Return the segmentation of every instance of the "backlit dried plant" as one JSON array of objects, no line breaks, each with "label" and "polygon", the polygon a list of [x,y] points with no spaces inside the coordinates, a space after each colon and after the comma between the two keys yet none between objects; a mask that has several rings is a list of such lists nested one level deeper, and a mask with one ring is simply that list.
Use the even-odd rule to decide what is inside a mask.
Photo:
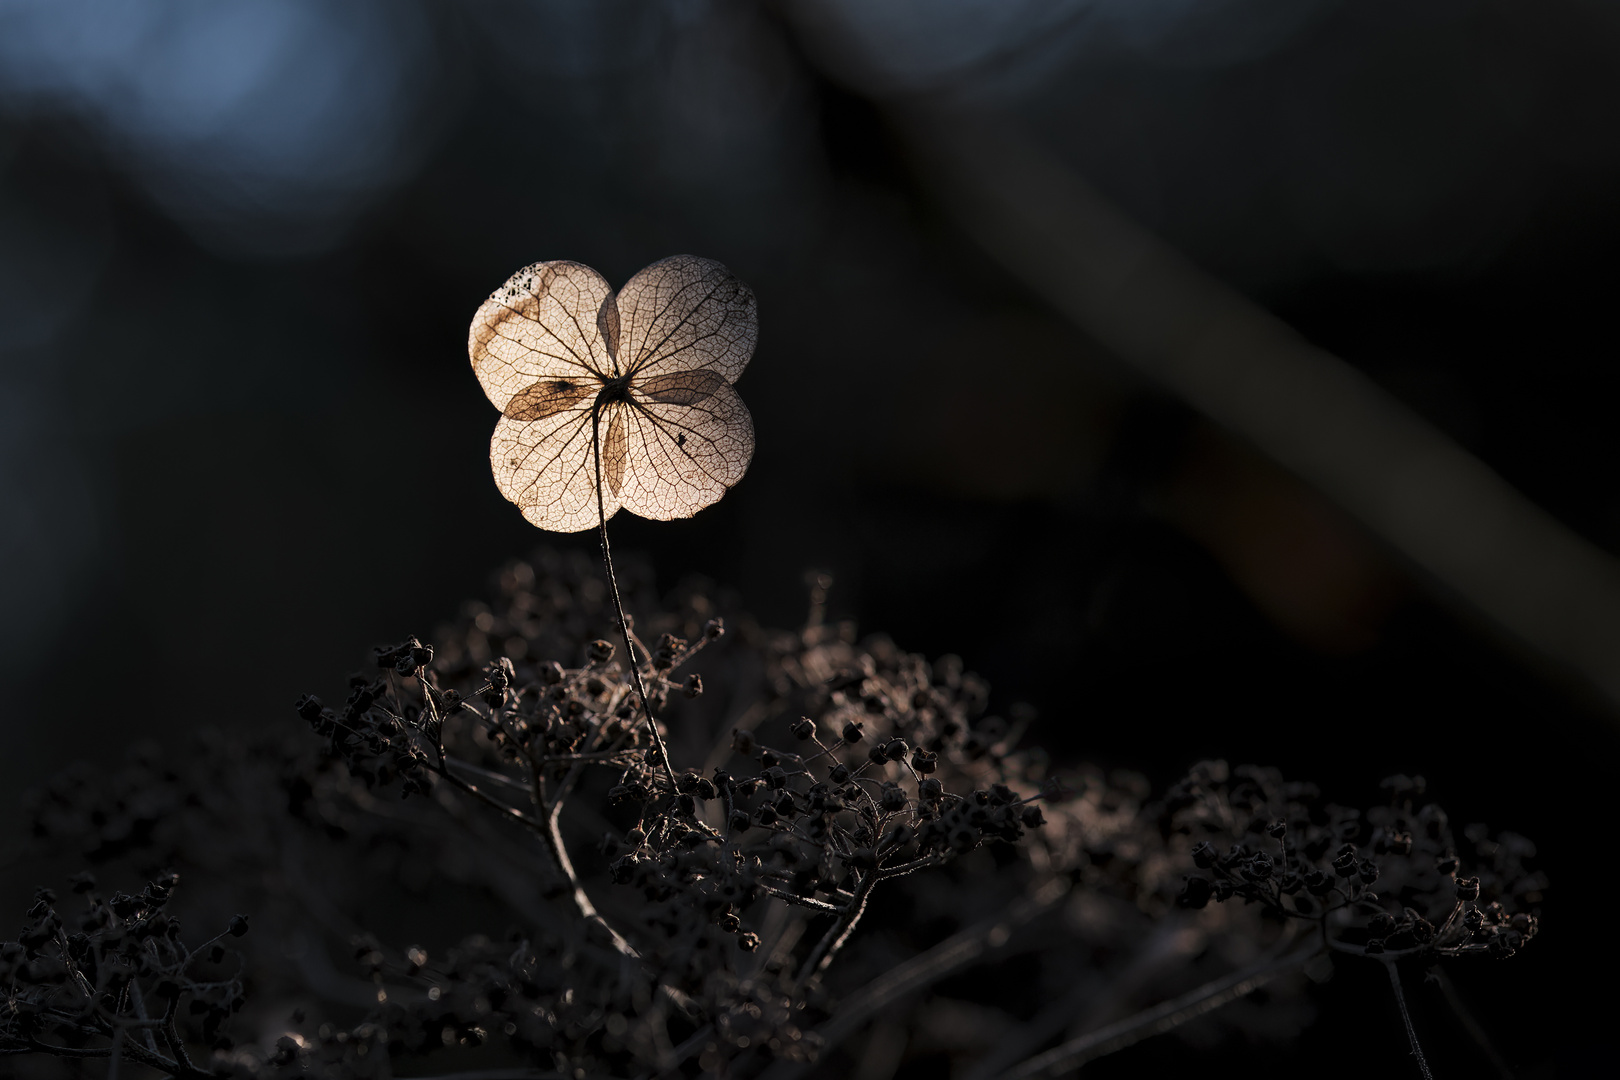
[{"label": "backlit dried plant", "polygon": [[[594,269],[567,260],[533,264],[516,273],[477,310],[469,332],[469,357],[486,393],[502,414],[491,443],[491,464],[499,488],[533,524],[550,531],[569,532],[590,528],[593,505],[605,567],[643,714],[655,743],[663,750],[620,596],[605,525],[619,506],[657,521],[688,517],[718,500],[744,473],[755,449],[751,416],[732,387],[751,357],[759,334],[754,294],[720,263],[683,254],[661,260],[635,274],[617,294]],[[666,758],[663,771],[673,784],[674,776]]]},{"label": "backlit dried plant", "polygon": [[[0,1053],[124,1058],[175,1076],[382,1077],[416,1056],[446,1057],[446,1070],[502,1068],[501,1076],[643,1076],[675,1070],[785,1080],[814,1066],[877,1068],[884,1055],[931,1055],[972,1080],[1053,1075],[1172,1027],[1207,1039],[1210,1019],[1260,1038],[1287,1037],[1309,1019],[1302,972],[1321,978],[1333,958],[1389,963],[1455,955],[1507,956],[1533,938],[1544,879],[1524,867],[1529,842],[1468,827],[1460,840],[1411,779],[1392,778],[1386,805],[1357,815],[1263,769],[1204,763],[1155,802],[1141,778],[1074,766],[1060,784],[1040,751],[1020,745],[1027,714],[991,715],[988,687],[948,656],[931,662],[824,620],[817,580],[808,623],[797,633],[766,632],[701,588],[658,606],[633,567],[624,592],[651,636],[639,674],[669,726],[673,787],[639,711],[624,654],[597,635],[618,618],[607,589],[585,559],[545,555],[507,567],[493,601],[474,603],[433,639],[381,647],[338,707],[306,697],[298,709],[319,740],[206,741],[193,756],[140,751],[120,775],[68,772],[37,794],[34,821],[44,844],[84,849],[103,877],[150,882],[110,896],[84,878],[85,913],[69,913],[42,891],[18,941],[0,948]],[[246,909],[255,933],[183,947],[174,896],[218,927]],[[1019,977],[982,976],[983,995],[946,980],[984,963],[1015,965]],[[1242,1003],[1260,985],[1273,991],[1265,1006]]]},{"label": "backlit dried plant", "polygon": [[[70,770],[34,796],[35,834],[146,884],[106,896],[88,874],[74,880],[85,910],[70,916],[41,888],[18,941],[0,944],[0,1055],[132,1063],[169,1076],[386,1078],[403,1059],[447,1052],[498,1068],[484,1077],[792,1077],[840,1065],[852,1037],[867,1031],[861,1073],[888,1076],[913,1047],[969,1080],[1050,1076],[1214,1012],[1253,1034],[1286,1036],[1307,1020],[1309,999],[1294,991],[1246,1012],[1237,1003],[1261,985],[1284,991],[1352,956],[1386,965],[1421,1073],[1429,1075],[1405,1002],[1396,961],[1511,956],[1535,937],[1544,878],[1526,868],[1529,841],[1469,827],[1462,845],[1418,779],[1392,777],[1387,804],[1360,815],[1264,768],[1205,762],[1156,802],[1142,778],[1078,766],[1059,779],[1040,750],[1022,745],[1029,713],[989,714],[989,688],[950,657],[931,661],[825,620],[826,579],[812,579],[810,616],[796,633],[767,632],[696,587],[662,609],[634,568],[620,589],[606,526],[619,507],[657,520],[688,516],[718,500],[744,474],[753,450],[752,420],[733,389],[758,337],[753,296],[722,265],[682,255],[645,268],[616,293],[588,267],[557,261],[520,270],[477,311],[468,339],[472,366],[501,415],[490,452],[498,487],[541,529],[599,531],[606,583],[581,559],[547,554],[506,567],[494,602],[472,604],[438,636],[379,647],[338,708],[306,695],[296,710],[318,739],[218,740],[186,759],[145,750],[111,779]],[[1024,975],[980,995],[939,992],[946,978],[978,964],[1022,959]],[[182,878],[220,934],[188,948],[172,907]],[[457,890],[457,903],[403,916],[403,900],[438,885]],[[453,925],[432,948],[386,938],[362,907],[415,937]],[[480,934],[493,902],[511,928]],[[354,963],[346,975],[328,957],[339,942]],[[257,951],[236,905],[253,904]]]}]

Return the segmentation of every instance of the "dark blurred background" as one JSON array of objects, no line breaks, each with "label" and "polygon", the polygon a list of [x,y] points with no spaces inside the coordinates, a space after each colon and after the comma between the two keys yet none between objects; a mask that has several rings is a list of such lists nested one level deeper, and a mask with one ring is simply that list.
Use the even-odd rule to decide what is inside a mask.
[{"label": "dark blurred background", "polygon": [[[999,708],[1029,702],[1052,750],[1169,779],[1203,755],[1276,764],[1346,802],[1369,801],[1388,772],[1421,772],[1455,817],[1534,836],[1551,879],[1543,936],[1525,956],[1460,975],[1519,1063],[1591,1076],[1606,1000],[1581,982],[1616,959],[1602,922],[1618,882],[1607,850],[1620,709],[1550,658],[1521,645],[1299,477],[1124,364],[979,248],[904,126],[914,105],[992,113],[1185,256],[1369,377],[1587,541],[1620,552],[1614,323],[1620,274],[1620,8],[1607,1],[1001,0],[469,4],[7,0],[0,2],[0,607],[6,820],[28,782],[80,755],[115,760],[129,742],[284,722],[298,692],[335,692],[374,642],[432,630],[502,562],[543,542],[595,550],[591,537],[541,537],[494,490],[486,447],[496,417],[466,365],[466,325],[478,303],[520,265],[554,257],[587,262],[617,284],[654,259],[684,251],[725,261],[758,294],[762,341],[738,388],[754,414],[759,448],[747,478],[715,508],[676,524],[614,519],[615,546],[650,558],[663,584],[707,574],[776,626],[802,618],[807,569],[833,574],[832,611],[931,655],[954,651],[993,681]],[[1345,1007],[1286,1053],[1319,1060],[1379,1021],[1393,1025]]]}]

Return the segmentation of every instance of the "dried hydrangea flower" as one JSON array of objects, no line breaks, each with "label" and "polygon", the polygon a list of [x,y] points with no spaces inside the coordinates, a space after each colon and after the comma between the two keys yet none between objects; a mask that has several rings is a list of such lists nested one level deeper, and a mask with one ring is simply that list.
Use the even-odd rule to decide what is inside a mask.
[{"label": "dried hydrangea flower", "polygon": [[572,532],[594,527],[621,508],[660,521],[688,516],[714,503],[743,476],[755,447],[751,416],[731,385],[742,374],[757,341],[757,312],[753,293],[719,262],[675,255],[636,273],[616,295],[599,273],[577,262],[557,261],[532,264],[512,276],[476,312],[469,333],[470,360],[487,396],[502,412],[491,443],[491,463],[498,486],[532,524],[551,531]]}]

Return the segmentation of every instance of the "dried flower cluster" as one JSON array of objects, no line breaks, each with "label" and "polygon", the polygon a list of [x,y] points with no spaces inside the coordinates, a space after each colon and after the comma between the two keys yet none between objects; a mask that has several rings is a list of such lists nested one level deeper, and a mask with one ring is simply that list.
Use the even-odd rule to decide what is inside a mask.
[{"label": "dried flower cluster", "polygon": [[[590,1078],[701,1071],[781,1079],[845,1053],[850,1037],[878,1022],[897,1052],[934,1055],[974,1079],[1063,1069],[1167,1027],[1215,1035],[1198,1015],[1267,982],[1276,993],[1265,1007],[1235,1003],[1212,1016],[1261,1038],[1287,1035],[1309,1019],[1298,973],[1325,956],[1508,955],[1533,937],[1542,878],[1525,870],[1528,841],[1466,829],[1460,845],[1417,781],[1392,779],[1388,805],[1357,815],[1263,769],[1204,763],[1156,802],[1142,778],[1077,765],[1058,783],[1043,753],[1021,745],[1029,714],[989,715],[989,688],[950,657],[931,662],[824,620],[821,580],[804,630],[768,633],[705,588],[686,587],[660,612],[643,571],[621,578],[647,693],[668,754],[652,736],[616,636],[612,599],[589,561],[545,552],[503,570],[496,595],[432,637],[380,648],[338,706],[301,698],[304,732],[245,744],[211,736],[190,756],[143,749],[112,777],[71,769],[34,796],[35,831],[49,845],[78,844],[104,873],[144,874],[153,883],[137,896],[87,894],[87,915],[69,920],[43,891],[18,942],[0,947],[0,1053],[121,1056],[175,1076],[381,1077],[412,1055]],[[247,909],[255,934],[185,949],[168,899],[174,870],[207,920]],[[1016,985],[989,983],[982,1000],[942,994],[945,979],[983,962],[1023,963]]]},{"label": "dried flower cluster", "polygon": [[34,1052],[71,1058],[122,1057],[176,1076],[201,1075],[186,1045],[230,1047],[219,1029],[243,1004],[242,955],[225,943],[248,932],[246,916],[232,916],[225,929],[192,948],[184,943],[180,920],[166,910],[179,879],[173,873],[148,882],[138,893],[117,892],[104,897],[91,873],[76,874],[71,889],[84,897],[83,910],[76,914],[61,911],[55,891],[39,888],[17,941],[0,944],[0,984],[8,993],[0,1008],[0,1053]]},{"label": "dried flower cluster", "polygon": [[1468,843],[1459,847],[1443,808],[1422,800],[1427,785],[1422,777],[1393,776],[1382,782],[1390,801],[1365,812],[1323,802],[1314,784],[1285,782],[1276,770],[1203,761],[1167,794],[1163,811],[1169,830],[1198,838],[1190,854],[1200,873],[1188,877],[1180,899],[1189,908],[1240,898],[1279,916],[1316,922],[1328,946],[1339,951],[1393,957],[1417,954],[1510,956],[1536,935],[1537,917],[1529,908],[1539,902],[1546,878],[1525,870],[1521,857],[1535,853],[1528,841],[1511,833],[1491,841],[1480,825],[1467,829]]}]

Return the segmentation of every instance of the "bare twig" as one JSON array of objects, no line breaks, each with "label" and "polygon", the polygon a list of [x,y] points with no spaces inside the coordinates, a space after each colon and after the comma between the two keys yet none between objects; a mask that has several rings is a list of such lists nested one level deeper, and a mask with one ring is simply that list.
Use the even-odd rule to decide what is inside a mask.
[{"label": "bare twig", "polygon": [[[817,1031],[823,1052],[834,1049],[861,1029],[886,1008],[973,963],[1006,943],[1012,931],[1056,906],[1068,893],[1071,885],[1066,878],[1054,878],[994,916],[970,926],[928,950],[896,966],[844,1000],[833,1015]],[[781,1060],[772,1065],[760,1080],[798,1080],[812,1065]]]},{"label": "bare twig", "polygon": [[1486,1031],[1457,992],[1451,980],[1444,970],[1437,966],[1427,976],[1437,984],[1459,1022],[1490,1062],[1492,1067],[1503,1080],[1515,1080],[1515,1073]]},{"label": "bare twig", "polygon": [[[990,1051],[964,1074],[963,1080],[989,1080],[1032,1053],[1063,1030],[1080,1021],[1092,1022],[1108,1019],[1109,1012],[1127,1005],[1145,982],[1172,962],[1181,962],[1202,947],[1206,939],[1201,931],[1172,921],[1160,926],[1120,974],[1108,981],[1077,979],[1073,991],[1055,1001],[1026,1023],[1002,1036]],[[1103,1002],[1108,1003],[1098,1016],[1089,1015]]]},{"label": "bare twig", "polygon": [[[575,907],[582,918],[600,927],[609,937],[615,949],[625,956],[640,958],[635,949],[596,909],[586,893],[574,869],[560,831],[560,816],[566,791],[587,762],[577,761],[558,794],[544,811],[544,820],[538,821],[488,795],[450,771],[442,737],[442,721],[429,688],[424,684],[424,697],[435,724],[433,742],[437,757],[435,771],[455,788],[468,794],[501,813],[505,817],[535,831],[541,838],[558,870],[567,881]],[[533,797],[537,806],[543,807],[536,773]]]},{"label": "bare twig", "polygon": [[1411,1046],[1412,1052],[1424,1080],[1432,1080],[1432,1075],[1426,1063],[1407,1005],[1401,983],[1397,964],[1392,961],[1384,962],[1390,978],[1396,1002]]},{"label": "bare twig", "polygon": [[465,1071],[420,1078],[413,1078],[413,1080],[575,1080],[576,1074],[517,1067]]},{"label": "bare twig", "polygon": [[827,967],[851,935],[864,914],[870,893],[880,879],[879,873],[875,870],[867,872],[857,886],[851,899],[825,934],[806,959],[795,980],[795,987],[801,987]]},{"label": "bare twig", "polygon": [[500,801],[484,792],[476,786],[452,773],[442,759],[434,771],[455,788],[496,811],[502,818],[544,835],[545,827],[543,823]]},{"label": "bare twig", "polygon": [[1315,944],[1279,958],[1268,958],[1130,1017],[1085,1034],[1029,1059],[1001,1075],[997,1080],[1014,1080],[1053,1075],[1075,1069],[1087,1062],[1117,1051],[1144,1039],[1170,1030],[1242,997],[1280,976],[1301,967],[1321,951]]},{"label": "bare twig", "polygon": [[615,949],[627,957],[639,958],[639,953],[629,943],[597,910],[585,891],[575,871],[563,840],[560,829],[560,818],[563,802],[559,800],[553,804],[547,819],[547,828],[543,838],[552,857],[569,883],[575,907],[586,920],[597,925],[609,935]]}]

